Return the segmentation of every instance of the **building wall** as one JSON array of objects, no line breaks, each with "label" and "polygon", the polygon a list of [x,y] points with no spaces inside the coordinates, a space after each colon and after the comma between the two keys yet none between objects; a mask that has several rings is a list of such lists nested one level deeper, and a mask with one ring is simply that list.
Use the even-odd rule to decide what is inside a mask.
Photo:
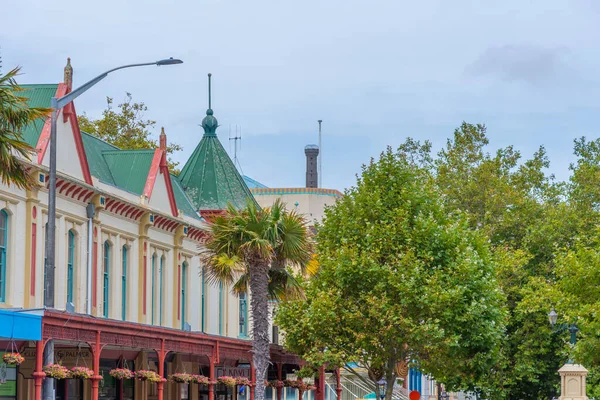
[{"label": "building wall", "polygon": [[[336,191],[340,195],[325,193],[319,193],[320,189],[313,189],[316,193],[299,193],[294,191],[294,189],[282,189],[279,192],[278,189],[273,189],[274,193],[259,189],[251,189],[256,200],[261,207],[271,207],[278,198],[286,204],[288,209],[292,209],[296,210],[301,214],[305,216],[312,226],[316,222],[321,222],[324,216],[326,206],[332,206],[341,195]],[[302,192],[303,188],[297,190]]]},{"label": "building wall", "polygon": [[[200,331],[203,311],[205,322],[205,332],[233,337],[239,337],[238,297],[227,287],[223,287],[221,316],[219,313],[219,287],[205,283],[205,310],[201,308],[202,281],[198,242],[185,237],[180,247],[176,245],[176,233],[150,227],[143,242],[147,244],[146,314],[141,301],[144,281],[139,279],[144,264],[141,250],[140,222],[101,209],[94,219],[94,237],[96,272],[94,278],[96,285],[96,300],[91,313],[99,318],[104,316],[104,295],[103,284],[104,242],[109,243],[111,249],[109,259],[108,318],[122,320],[122,264],[123,246],[127,248],[126,295],[126,321],[152,324],[151,256],[156,253],[155,298],[155,312],[154,325],[159,325],[159,267],[160,257],[164,260],[163,283],[162,326],[181,329],[180,269],[183,262],[187,263],[186,292],[186,320],[194,331]],[[47,217],[47,192],[45,188],[28,192],[0,184],[0,210],[5,210],[9,216],[6,274],[6,298],[0,308],[36,308],[43,307],[44,248]],[[57,201],[55,293],[55,309],[65,309],[67,301],[68,232],[74,232],[75,238],[73,285],[73,303],[77,313],[86,313],[86,289],[88,242],[86,204],[60,195]],[[219,318],[223,320],[219,331]]]}]

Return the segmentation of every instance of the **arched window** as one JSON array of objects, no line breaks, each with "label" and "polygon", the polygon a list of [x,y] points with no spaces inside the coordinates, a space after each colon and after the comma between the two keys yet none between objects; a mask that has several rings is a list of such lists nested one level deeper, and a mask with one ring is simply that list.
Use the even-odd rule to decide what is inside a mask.
[{"label": "arched window", "polygon": [[153,254],[152,258],[151,273],[152,277],[151,282],[151,324],[154,325],[155,321],[155,298],[156,292],[155,288],[156,272],[156,254]]},{"label": "arched window", "polygon": [[69,229],[68,236],[68,243],[67,266],[67,302],[73,303],[73,296],[74,274],[75,252],[75,235],[73,231]]},{"label": "arched window", "polygon": [[204,268],[202,268],[202,273],[201,294],[201,331],[204,332],[205,330],[205,275]]},{"label": "arched window", "polygon": [[185,261],[182,265],[181,280],[181,318],[182,330],[186,322],[186,297],[187,275],[187,269],[188,265]]},{"label": "arched window", "polygon": [[240,325],[239,336],[242,337],[247,337],[248,332],[247,329],[247,297],[246,293],[239,293],[239,327]]},{"label": "arched window", "polygon": [[163,322],[163,317],[162,319],[163,311],[163,286],[164,264],[165,258],[163,255],[160,259],[159,274],[159,325],[162,326]]},{"label": "arched window", "polygon": [[128,250],[126,246],[122,246],[122,261],[121,294],[121,308],[122,320],[126,320],[126,315],[127,293],[127,274],[128,254]]},{"label": "arched window", "polygon": [[108,319],[109,313],[109,282],[110,262],[111,246],[109,242],[105,240],[104,247],[103,275],[103,316]]},{"label": "arched window", "polygon": [[8,238],[9,220],[8,215],[5,210],[1,210],[0,213],[0,302],[6,302],[6,272],[8,252]]},{"label": "arched window", "polygon": [[223,305],[223,283],[219,281],[219,310],[218,319],[219,317],[218,324],[218,330],[219,336],[223,334]]}]

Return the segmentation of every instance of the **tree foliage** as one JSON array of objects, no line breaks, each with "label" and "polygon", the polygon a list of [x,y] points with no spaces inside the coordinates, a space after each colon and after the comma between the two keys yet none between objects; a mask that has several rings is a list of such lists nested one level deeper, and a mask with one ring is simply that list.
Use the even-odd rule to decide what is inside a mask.
[{"label": "tree foliage", "polygon": [[462,212],[452,210],[445,205],[441,191],[436,186],[429,171],[407,161],[403,154],[388,149],[379,159],[364,167],[356,186],[347,191],[334,207],[328,209],[317,238],[320,272],[305,284],[306,300],[287,300],[281,303],[276,317],[279,325],[285,330],[285,346],[301,355],[311,365],[343,365],[347,362],[356,362],[367,368],[373,383],[385,376],[389,384],[387,396],[390,400],[396,364],[403,360],[415,360],[421,370],[435,376],[453,388],[474,388],[480,377],[494,367],[505,320],[502,295],[497,286],[491,254],[481,234],[469,228],[469,221]]},{"label": "tree foliage", "polygon": [[28,160],[33,149],[23,140],[22,131],[28,125],[38,119],[48,117],[51,110],[46,108],[35,108],[27,106],[27,98],[21,95],[24,90],[15,82],[21,68],[15,68],[4,75],[0,75],[0,181],[5,184],[12,184],[20,188],[29,188],[35,185],[35,179],[26,169],[19,159],[23,158]]},{"label": "tree foliage", "polygon": [[[144,119],[144,114],[147,110],[147,106],[142,102],[137,103],[132,101],[132,95],[126,92],[126,100],[114,109],[112,98],[107,97],[107,106],[102,114],[102,118],[94,120],[89,118],[85,113],[79,116],[78,120],[81,130],[87,133],[95,136],[121,149],[152,149],[158,146],[157,141],[153,139],[151,130],[155,127],[157,121]],[[177,151],[183,150],[180,145],[173,143],[167,143],[168,162],[170,171],[176,174],[180,173],[176,166],[180,163],[174,161],[171,156]]]}]

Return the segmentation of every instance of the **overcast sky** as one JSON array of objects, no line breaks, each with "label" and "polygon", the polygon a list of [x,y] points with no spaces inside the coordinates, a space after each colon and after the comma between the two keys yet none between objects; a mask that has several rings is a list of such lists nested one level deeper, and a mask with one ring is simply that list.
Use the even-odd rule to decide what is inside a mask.
[{"label": "overcast sky", "polygon": [[4,71],[17,65],[24,67],[20,83],[55,83],[61,81],[66,58],[71,56],[76,86],[106,70],[122,64],[150,61],[171,56],[185,60],[181,66],[147,67],[115,72],[76,101],[77,112],[99,117],[108,95],[122,101],[127,91],[150,108],[146,117],[157,121],[156,135],[164,125],[169,139],[185,147],[175,158],[183,163],[202,137],[201,121],[207,108],[206,73],[213,72],[213,108],[221,126],[217,133],[229,151],[229,127],[241,126],[243,139],[239,157],[245,174],[271,187],[296,187],[305,185],[304,145],[317,142],[317,119],[323,119],[323,187],[342,189],[353,184],[361,164],[378,155],[387,145],[398,146],[407,136],[432,141],[438,150],[461,122],[486,123],[493,148],[512,144],[528,158],[541,144],[545,145],[552,163],[551,172],[566,180],[575,137],[598,138],[600,66],[600,3],[596,0],[485,1],[315,0],[227,0],[163,1],[153,0],[55,1],[18,0],[3,4],[0,45]]}]

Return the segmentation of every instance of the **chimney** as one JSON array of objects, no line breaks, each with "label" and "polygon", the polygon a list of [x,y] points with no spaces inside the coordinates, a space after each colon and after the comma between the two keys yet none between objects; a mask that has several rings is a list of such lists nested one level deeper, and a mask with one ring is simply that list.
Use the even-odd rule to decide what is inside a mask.
[{"label": "chimney", "polygon": [[319,153],[319,147],[316,145],[307,145],[305,148],[306,162],[307,160],[306,169],[306,188],[317,188],[318,186],[317,158]]},{"label": "chimney", "polygon": [[67,85],[69,93],[71,91],[72,87],[73,73],[73,69],[70,62],[70,58],[67,59],[67,64],[64,69],[64,83]]},{"label": "chimney", "polygon": [[161,127],[161,131],[159,145],[160,149],[165,150],[166,152],[167,146],[167,138],[164,129],[164,127]]}]

